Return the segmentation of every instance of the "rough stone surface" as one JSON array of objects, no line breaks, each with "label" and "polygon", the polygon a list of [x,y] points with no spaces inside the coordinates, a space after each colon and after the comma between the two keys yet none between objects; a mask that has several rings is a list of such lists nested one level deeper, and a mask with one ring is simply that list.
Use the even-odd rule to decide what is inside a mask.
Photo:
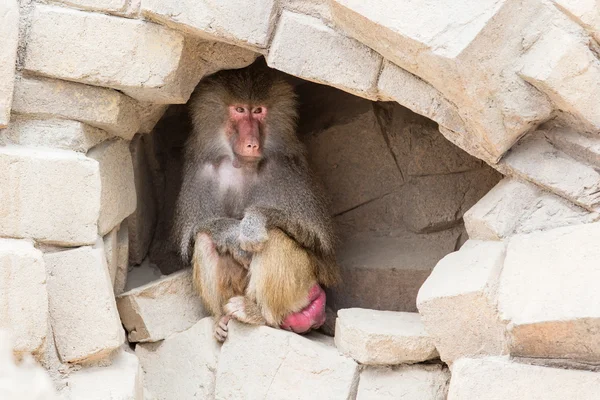
[{"label": "rough stone surface", "polygon": [[600,43],[600,15],[598,11],[598,3],[594,0],[579,0],[575,1],[571,0],[553,0],[554,4],[570,18],[582,26],[589,32],[592,34],[596,41]]},{"label": "rough stone surface", "polygon": [[[316,134],[308,139],[307,145],[310,163],[323,182],[331,199],[331,212],[335,215],[388,194],[403,183],[402,176],[386,143],[375,114],[371,109],[346,124],[337,125]],[[365,158],[371,161],[365,164]]]},{"label": "rough stone surface", "polygon": [[558,369],[515,363],[503,358],[487,358],[483,359],[460,359],[452,366],[452,377],[449,389],[448,400],[503,400],[507,399],[524,400],[533,399],[556,400],[584,400],[596,398],[600,392],[600,376],[595,372]]},{"label": "rough stone surface", "polygon": [[530,183],[511,178],[505,178],[465,213],[463,217],[469,238],[479,240],[501,240],[515,234],[546,230],[564,226],[588,223],[600,220],[600,214],[590,212],[567,201],[560,197],[542,190]]},{"label": "rough stone surface", "polygon": [[9,145],[13,144],[27,146],[53,148],[76,151],[85,153],[92,147],[109,138],[108,134],[102,130],[77,121],[64,120],[60,119],[31,119],[23,116],[15,115],[11,118],[11,123],[9,127],[0,133],[0,145]]},{"label": "rough stone surface", "polygon": [[402,208],[411,211],[403,213],[403,219],[409,229],[415,232],[427,232],[438,231],[459,224],[463,214],[497,183],[501,176],[493,169],[485,168],[457,174],[445,175],[435,175],[412,177],[403,188],[401,196]]},{"label": "rough stone surface", "polygon": [[107,233],[135,211],[137,203],[135,188],[133,166],[131,155],[126,141],[120,140],[114,140],[105,142],[95,147],[87,153],[89,157],[99,162],[99,166],[102,185],[101,205],[98,226],[99,233],[103,235]]},{"label": "rough stone surface", "polygon": [[362,308],[383,310],[416,312],[416,299],[419,289],[438,261],[447,254],[453,251],[460,233],[456,231],[448,231],[425,235],[418,235],[411,233],[397,231],[390,234],[382,234],[366,233],[358,234],[344,241],[337,254],[342,276],[342,283],[328,292],[328,303],[335,309],[358,307]]},{"label": "rough stone surface", "polygon": [[118,256],[118,245],[117,241],[119,227],[118,225],[102,238],[102,245],[105,255],[111,283],[114,288],[117,270]]},{"label": "rough stone surface", "polygon": [[563,152],[553,147],[548,141],[542,131],[537,131],[521,140],[507,155],[498,166],[506,174],[530,181],[573,202],[578,205],[591,211],[595,211],[600,208],[600,173],[590,166],[579,162]]},{"label": "rough stone surface", "polygon": [[[372,99],[376,99],[376,81],[382,61],[381,57],[372,50],[355,40],[339,33],[325,25],[320,19],[285,11],[281,15],[267,58],[268,65],[274,68],[310,81],[327,84],[360,96]],[[300,36],[303,40],[299,41]]]},{"label": "rough stone surface", "polygon": [[186,330],[172,335],[162,341],[155,343],[145,343],[136,345],[136,354],[139,358],[144,372],[145,383],[150,392],[158,399],[167,400],[194,399],[209,399],[214,398],[215,388],[215,379],[220,350],[220,346],[213,336],[214,326],[212,318],[204,318]]},{"label": "rough stone surface", "polygon": [[13,350],[18,353],[32,353],[39,354],[45,341],[48,327],[48,294],[46,286],[46,271],[41,252],[33,247],[31,243],[25,240],[5,239],[0,239],[0,327],[7,329],[13,339]]},{"label": "rough stone surface", "polygon": [[587,135],[568,128],[557,127],[553,129],[544,130],[544,136],[558,149],[572,157],[585,163],[590,164],[595,167],[600,168],[600,138],[594,134]]},{"label": "rough stone surface", "polygon": [[596,132],[600,129],[600,117],[598,113],[597,99],[600,94],[600,62],[586,41],[559,28],[555,27],[542,35],[533,46],[523,60],[524,66],[520,72],[521,77],[546,94],[560,110],[575,117],[588,130]]},{"label": "rough stone surface", "polygon": [[273,329],[265,326],[255,327],[230,321],[228,337],[221,350],[217,374],[215,398],[221,400],[236,400],[260,398],[280,398],[313,399],[317,392],[320,399],[345,399],[354,398],[357,388],[359,373],[357,364],[352,360],[339,354],[329,338],[314,334],[309,338],[285,331]]},{"label": "rough stone surface", "polygon": [[600,222],[578,226],[558,228],[550,231],[514,236],[509,243],[498,292],[498,307],[503,319],[509,322],[510,355],[529,357],[567,359],[596,362],[600,362],[600,293],[592,287],[600,277],[600,250],[596,244],[600,235]]},{"label": "rough stone surface", "polygon": [[19,6],[17,0],[4,0],[0,6],[0,128],[6,127],[9,121],[14,87],[15,71],[19,31]]},{"label": "rough stone surface", "polygon": [[68,6],[80,8],[86,10],[94,11],[113,12],[123,12],[127,9],[128,3],[132,0],[49,0],[52,2],[62,4]]},{"label": "rough stone surface", "polygon": [[104,400],[108,399],[129,400],[144,400],[143,375],[138,357],[134,354],[126,350],[122,349],[112,358],[110,366],[100,366],[87,368],[71,373],[68,379],[68,387],[61,392],[63,400],[78,400],[82,399],[91,400]]},{"label": "rough stone surface", "polygon": [[473,356],[506,354],[507,350],[505,335],[506,326],[501,319],[496,306],[496,291],[505,255],[505,244],[498,242],[490,242],[469,240],[463,246],[460,251],[447,255],[436,266],[419,291],[417,305],[427,331],[432,337],[442,360],[446,362],[452,362],[460,357]]},{"label": "rough stone surface", "polygon": [[130,342],[153,342],[164,339],[170,335],[183,331],[189,328],[202,318],[208,315],[202,304],[201,300],[192,285],[191,269],[177,272],[153,282],[121,294],[117,299],[117,304],[122,322],[129,333],[128,338]]},{"label": "rough stone surface", "polygon": [[335,338],[336,346],[340,352],[354,359],[361,364],[372,365],[392,365],[406,363],[414,363],[436,358],[438,354],[431,338],[427,333],[418,313],[392,312],[354,308],[338,310],[336,323]]},{"label": "rough stone surface", "polygon": [[138,112],[141,123],[138,133],[150,133],[154,127],[167,110],[168,106],[167,104],[139,103]]},{"label": "rough stone surface", "polygon": [[0,369],[2,373],[0,376],[0,398],[4,399],[25,400],[53,400],[57,399],[52,383],[45,371],[40,367],[30,358],[26,357],[24,361],[17,365],[13,359],[11,335],[4,330],[0,330]]},{"label": "rough stone surface", "polygon": [[157,280],[166,275],[162,275],[160,269],[155,265],[150,263],[149,258],[146,258],[142,264],[138,266],[134,266],[130,268],[127,275],[127,279],[125,289],[126,293],[131,290],[145,285]]},{"label": "rough stone surface", "polygon": [[76,152],[60,150],[47,150],[16,146],[0,147],[0,187],[5,189],[0,190],[0,236],[33,238],[41,242],[69,246],[95,243],[97,235],[97,222],[100,210],[100,173],[98,163]]},{"label": "rough stone surface", "polygon": [[128,217],[127,224],[129,228],[130,240],[129,255],[130,261],[134,264],[141,264],[147,254],[155,231],[157,219],[157,203],[149,164],[147,159],[146,150],[143,136],[139,135],[134,138],[130,145],[130,149],[133,162],[135,185],[137,200],[137,206],[133,214]]},{"label": "rough stone surface", "polygon": [[137,113],[137,107],[134,101],[128,97],[114,90],[94,87],[76,83],[42,78],[27,78],[23,77],[16,80],[13,104],[13,112],[42,118],[55,117],[75,120],[83,122],[129,140],[139,130],[140,122]]},{"label": "rough stone surface", "polygon": [[42,75],[94,85],[116,88],[140,100],[158,103],[185,103],[201,76],[200,72],[204,65],[196,49],[197,41],[185,39],[183,35],[152,23],[63,8],[39,5],[33,11],[24,66],[26,70]]},{"label": "rough stone surface", "polygon": [[226,41],[232,44],[253,48],[266,48],[268,43],[277,13],[277,5],[275,0],[268,0],[252,3],[242,0],[236,0],[215,3],[207,0],[143,0],[141,8],[142,15],[149,19],[200,37],[210,40]]},{"label": "rough stone surface", "polygon": [[455,105],[450,102],[436,89],[425,81],[388,61],[384,61],[383,67],[378,82],[378,86],[379,96],[384,100],[393,100],[415,112],[426,117],[451,130],[456,132],[460,132],[464,134],[466,130],[464,122],[460,116]]},{"label": "rough stone surface", "polygon": [[450,377],[449,371],[440,365],[412,365],[410,366],[380,367],[369,367],[363,370],[361,374],[356,400],[445,400],[448,389]]},{"label": "rough stone surface", "polygon": [[122,223],[117,234],[117,245],[116,266],[116,270],[114,286],[114,292],[116,296],[123,293],[126,285],[129,266],[129,232],[127,224]]},{"label": "rough stone surface", "polygon": [[102,358],[123,344],[125,337],[119,318],[105,257],[103,250],[90,247],[81,247],[76,249],[44,254],[47,272],[50,318],[54,331],[56,344],[61,360],[68,362],[88,361]]},{"label": "rough stone surface", "polygon": [[523,53],[524,37],[529,37],[544,29],[556,13],[554,7],[538,1],[524,4],[509,0],[490,0],[457,4],[450,0],[411,1],[400,3],[393,0],[380,1],[375,4],[358,0],[336,0],[331,2],[332,19],[339,27],[395,64],[427,82],[443,94],[445,98],[457,106],[460,115],[466,123],[470,138],[465,143],[479,148],[478,152],[489,161],[496,161],[527,131],[550,117],[552,107],[544,96],[521,80],[513,61]]}]

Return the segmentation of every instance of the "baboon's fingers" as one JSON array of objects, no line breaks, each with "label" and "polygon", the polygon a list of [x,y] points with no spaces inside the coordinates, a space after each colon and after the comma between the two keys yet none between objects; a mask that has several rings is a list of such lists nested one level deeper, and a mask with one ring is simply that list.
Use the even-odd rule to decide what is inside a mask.
[{"label": "baboon's fingers", "polygon": [[309,293],[309,303],[303,310],[291,314],[286,317],[281,325],[281,329],[289,330],[298,333],[305,333],[312,329],[316,329],[320,327],[324,324],[326,317],[325,309],[326,295],[323,289],[316,283],[311,289]]},{"label": "baboon's fingers", "polygon": [[228,323],[231,318],[231,317],[226,315],[226,316],[221,317],[217,324],[216,323],[214,335],[216,339],[220,342],[224,342],[227,337],[228,333]]}]

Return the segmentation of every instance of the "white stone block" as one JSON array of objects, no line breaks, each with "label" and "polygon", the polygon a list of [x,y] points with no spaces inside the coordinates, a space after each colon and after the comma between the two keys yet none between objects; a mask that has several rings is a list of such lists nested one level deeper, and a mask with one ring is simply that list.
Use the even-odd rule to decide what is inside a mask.
[{"label": "white stone block", "polygon": [[139,100],[157,103],[185,103],[201,77],[200,73],[204,63],[196,48],[197,40],[186,40],[182,34],[148,22],[62,8],[38,5],[32,14],[24,63],[25,70],[46,76],[118,89]]},{"label": "white stone block", "polygon": [[192,276],[190,268],[172,274],[158,280],[126,292],[117,297],[117,304],[122,321],[129,334],[129,342],[153,342],[164,339],[170,335],[183,331],[189,328],[201,319],[209,315],[203,306],[200,298],[192,285]]},{"label": "white stone block", "polygon": [[468,240],[459,251],[445,256],[436,266],[419,291],[417,305],[427,331],[432,337],[442,360],[446,362],[452,362],[460,357],[473,356],[506,354],[507,350],[505,335],[506,327],[500,318],[496,304],[496,290],[505,255],[505,245],[500,242],[491,242]]},{"label": "white stone block", "polygon": [[326,84],[365,98],[375,99],[377,79],[382,61],[382,57],[368,47],[349,37],[342,35],[326,25],[320,19],[291,12],[285,10],[281,16],[267,58],[268,65],[279,70],[310,81]]},{"label": "white stone block", "polygon": [[554,4],[570,18],[578,23],[582,26],[589,32],[592,34],[596,41],[600,42],[600,17],[599,6],[597,0],[552,0]]},{"label": "white stone block", "polygon": [[440,0],[408,1],[384,0],[373,3],[360,0],[335,0],[330,2],[332,18],[335,24],[352,37],[368,46],[396,65],[417,76],[441,93],[446,99],[457,107],[460,117],[465,121],[469,139],[459,143],[471,154],[488,154],[487,161],[496,162],[525,132],[551,117],[552,107],[547,98],[518,77],[514,60],[522,55],[525,38],[545,30],[557,13],[553,6],[537,1],[522,3],[515,0],[493,0],[471,1],[458,3],[452,0]]},{"label": "white stone block", "polygon": [[450,377],[449,371],[438,364],[431,365],[420,365],[385,367],[369,367],[363,370],[361,374],[356,400],[445,400],[447,394]]},{"label": "white stone block", "polygon": [[127,10],[128,4],[131,0],[49,0],[52,2],[66,5],[68,7],[74,7],[92,11],[113,12],[124,12]]},{"label": "white stone block", "polygon": [[136,345],[136,354],[139,358],[144,372],[145,385],[156,399],[167,400],[198,399],[214,399],[216,370],[221,346],[214,338],[213,333],[214,324],[212,318],[204,318],[185,331],[170,336],[163,341],[155,343],[145,343]]},{"label": "white stone block", "polygon": [[599,213],[593,213],[575,205],[560,197],[542,190],[530,183],[511,178],[505,178],[464,214],[463,219],[470,239],[481,240],[501,240],[515,234],[546,230],[564,226],[582,224],[597,221],[600,217]]},{"label": "white stone block", "polygon": [[94,87],[76,83],[42,78],[27,78],[23,77],[16,80],[12,111],[16,113],[42,118],[55,117],[76,120],[104,130],[128,140],[139,130],[140,123],[135,102],[129,97],[111,89]]},{"label": "white stone block", "polygon": [[0,128],[6,127],[9,123],[14,86],[18,40],[19,34],[19,5],[17,0],[4,0],[0,5]]},{"label": "white stone block", "polygon": [[388,101],[393,100],[415,112],[426,117],[451,130],[466,135],[466,128],[464,122],[460,116],[455,105],[448,101],[439,91],[429,84],[416,76],[388,61],[384,61],[383,66],[378,82],[378,86],[379,96],[384,100]]},{"label": "white stone block", "polygon": [[383,311],[355,308],[338,310],[336,323],[335,338],[335,344],[340,352],[354,359],[361,364],[372,365],[390,365],[421,362],[438,357],[432,338],[428,335],[418,313]]},{"label": "white stone block", "polygon": [[100,173],[98,163],[76,152],[61,150],[46,150],[27,147],[9,146],[0,148],[0,205],[0,236],[33,238],[41,242],[67,246],[94,244],[97,236],[97,223],[100,211]]},{"label": "white stone block", "polygon": [[596,134],[586,134],[578,132],[574,130],[560,127],[557,127],[552,129],[544,130],[544,134],[549,141],[557,148],[574,158],[589,164],[600,169],[600,137]]},{"label": "white stone block", "polygon": [[597,132],[600,128],[600,117],[598,110],[597,99],[600,95],[600,64],[596,55],[592,51],[587,42],[564,30],[554,27],[542,35],[524,57],[523,64],[520,74],[525,80],[546,94],[555,104],[558,109],[576,118],[588,131]]},{"label": "white stone block", "polygon": [[3,330],[0,330],[0,371],[2,371],[0,378],[0,399],[23,400],[53,400],[57,399],[52,383],[44,369],[40,367],[32,360],[28,356],[21,364],[16,364],[13,359],[11,334]]},{"label": "white stone block", "polygon": [[154,127],[167,110],[168,106],[167,104],[139,103],[138,112],[141,123],[141,126],[138,133],[150,133]]},{"label": "white stone block", "polygon": [[127,224],[122,223],[120,227],[117,236],[117,243],[116,270],[114,288],[115,295],[122,294],[126,287],[129,264],[129,232]]},{"label": "white stone block", "polygon": [[18,353],[33,353],[39,356],[42,351],[48,328],[48,294],[46,284],[46,272],[42,253],[26,240],[0,239],[0,327],[8,330],[14,340],[14,351]]},{"label": "white stone block", "polygon": [[586,362],[600,362],[600,292],[595,288],[600,276],[600,248],[597,244],[600,239],[600,222],[583,225],[559,228],[550,231],[514,236],[509,243],[498,292],[498,307],[503,319],[509,322],[510,350],[511,355],[540,358],[569,359]]},{"label": "white stone block", "polygon": [[85,153],[92,147],[109,138],[109,134],[102,130],[77,121],[58,119],[33,119],[19,115],[12,115],[10,126],[0,133],[0,145],[9,145],[13,144],[27,146],[53,148],[76,151]]},{"label": "white stone block", "polygon": [[99,162],[102,189],[100,215],[98,223],[99,234],[103,235],[107,233],[135,211],[137,203],[133,169],[133,165],[127,141],[122,140],[115,140],[105,142],[95,147],[89,151],[87,156]]},{"label": "white stone block", "polygon": [[453,365],[448,400],[531,400],[535,399],[554,400],[587,400],[597,398],[600,391],[600,375],[596,372],[559,369],[515,363],[503,358],[487,358],[483,359],[460,359]]},{"label": "white stone block", "polygon": [[273,0],[266,0],[258,2],[250,2],[243,0],[229,0],[225,2],[214,2],[207,0],[142,0],[141,13],[146,18],[203,38],[209,40],[225,41],[237,45],[253,48],[266,48],[271,35],[271,30],[278,11],[277,2]]},{"label": "white stone block", "polygon": [[228,337],[221,350],[216,381],[216,400],[237,400],[261,398],[276,399],[288,398],[293,393],[294,399],[313,399],[317,393],[320,400],[354,398],[357,388],[359,376],[358,366],[354,361],[339,354],[329,338],[314,334],[307,338],[293,333],[264,326],[255,327],[230,321]]},{"label": "white stone block", "polygon": [[552,146],[545,137],[543,131],[537,131],[522,139],[501,162],[498,166],[502,173],[532,182],[541,187],[561,196],[590,211],[600,211],[600,173],[594,168],[573,158]]},{"label": "white stone block", "polygon": [[149,258],[146,258],[142,264],[138,266],[132,266],[127,275],[126,285],[124,290],[127,292],[133,289],[143,286],[159,279],[162,277],[167,276],[162,274],[159,268],[154,264],[150,263]]},{"label": "white stone block", "polygon": [[106,259],[111,283],[114,287],[117,269],[118,246],[117,239],[119,229],[118,225],[107,234],[103,237],[101,245],[103,249]]},{"label": "white stone block", "polygon": [[125,339],[118,313],[104,253],[101,249],[95,249],[91,247],[81,247],[76,249],[44,254],[47,271],[50,317],[54,332],[57,349],[63,362],[72,362],[91,361],[104,357],[122,345]]},{"label": "white stone block", "polygon": [[105,400],[109,399],[128,400],[144,400],[143,375],[138,357],[134,354],[121,348],[112,359],[110,365],[106,366],[88,367],[71,373],[68,379],[68,384],[67,388],[61,392],[64,400]]}]

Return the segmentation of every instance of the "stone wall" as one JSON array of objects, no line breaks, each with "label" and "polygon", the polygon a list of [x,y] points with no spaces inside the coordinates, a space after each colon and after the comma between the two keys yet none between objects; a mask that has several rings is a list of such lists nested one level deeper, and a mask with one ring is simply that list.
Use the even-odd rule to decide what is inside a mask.
[{"label": "stone wall", "polygon": [[[0,338],[1,344],[24,362],[17,367],[2,353],[0,380],[10,380],[6,398],[50,398],[46,379],[28,365],[29,353],[46,368],[61,399],[307,398],[356,399],[412,398],[416,399],[597,398],[600,391],[599,267],[600,149],[600,59],[600,6],[592,1],[540,0],[482,0],[444,1],[281,0],[212,2],[201,0],[4,0],[0,8],[0,322],[14,339]],[[172,273],[165,236],[165,211],[177,185],[179,135],[159,134],[178,114],[188,98],[201,77],[221,69],[247,66],[262,54],[271,67],[310,83],[297,83],[305,100],[300,130],[311,153],[311,163],[327,185],[343,242],[339,253],[346,284],[330,294],[330,303],[338,310],[334,340],[316,333],[303,337],[274,329],[233,324],[229,340],[221,348],[212,340],[210,319],[190,287],[189,269],[164,276],[150,265],[150,260]],[[314,84],[324,84],[357,97],[330,92]],[[333,104],[313,109],[320,99]],[[500,177],[491,168],[506,176],[486,194]]]}]

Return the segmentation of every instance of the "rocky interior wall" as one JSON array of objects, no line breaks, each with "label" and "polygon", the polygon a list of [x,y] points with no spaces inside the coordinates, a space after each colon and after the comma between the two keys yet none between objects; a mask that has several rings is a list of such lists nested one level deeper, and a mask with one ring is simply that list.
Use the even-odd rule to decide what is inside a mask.
[{"label": "rocky interior wall", "polygon": [[[599,267],[600,119],[599,7],[597,2],[557,0],[442,0],[408,1],[316,0],[208,1],[150,0],[6,0],[0,3],[0,327],[11,332],[13,354],[24,362],[16,367],[2,352],[1,398],[19,398],[38,388],[30,397],[53,398],[46,381],[27,365],[29,353],[47,369],[62,399],[311,398],[337,399],[412,398],[416,399],[597,398],[600,391]],[[417,269],[414,257],[401,259],[399,250],[435,252],[449,244],[416,296],[417,313],[355,309],[339,310],[333,339],[315,333],[305,337],[264,327],[256,328],[232,323],[230,339],[220,348],[211,338],[211,322],[191,288],[188,269],[140,286],[139,277],[127,273],[129,256],[137,262],[158,251],[152,243],[162,228],[161,212],[167,202],[153,186],[162,179],[167,194],[178,177],[161,176],[162,171],[175,171],[177,160],[167,151],[178,137],[149,135],[169,104],[184,104],[201,77],[220,69],[244,67],[263,54],[269,66],[301,79],[330,86],[371,101],[395,102],[428,119],[421,119],[394,104],[371,103],[353,98],[340,112],[355,109],[350,118],[308,117],[313,126],[301,128],[316,158],[312,160],[334,197],[333,210],[347,247],[340,256],[351,290],[329,296],[344,307],[344,294],[355,292],[378,308],[384,299],[400,305],[395,292],[376,292],[383,282],[417,288],[419,284],[390,262]],[[506,176],[470,210],[463,212],[483,194],[472,191],[490,170],[458,152],[432,133],[432,120],[447,140]],[[372,141],[341,141],[341,132],[370,135]],[[377,156],[366,166],[353,147]],[[378,277],[376,283],[360,278],[364,265],[377,266],[364,275]],[[462,213],[467,242],[456,233]],[[356,186],[341,169],[355,171]],[[366,251],[374,241],[378,259]],[[423,279],[436,261],[432,259],[419,279]]]}]

